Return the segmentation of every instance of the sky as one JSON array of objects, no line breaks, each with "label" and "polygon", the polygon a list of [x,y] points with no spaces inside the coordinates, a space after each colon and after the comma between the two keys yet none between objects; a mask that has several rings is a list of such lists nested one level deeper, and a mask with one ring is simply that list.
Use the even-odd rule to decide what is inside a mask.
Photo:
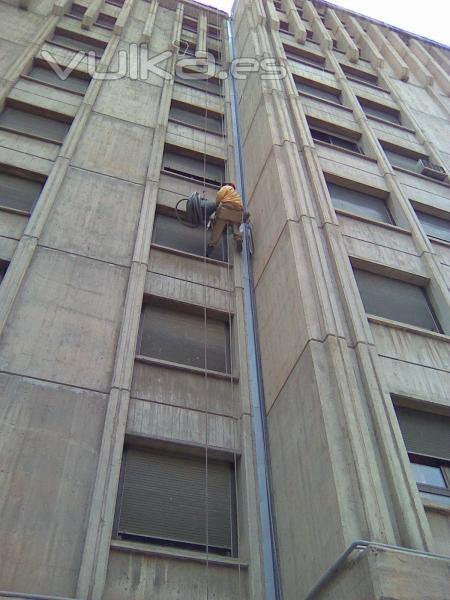
[{"label": "sky", "polygon": [[[398,0],[333,0],[334,4],[380,20],[403,29],[437,41],[450,46],[450,0],[428,0],[424,1]],[[229,12],[234,0],[201,0],[202,2]]]}]

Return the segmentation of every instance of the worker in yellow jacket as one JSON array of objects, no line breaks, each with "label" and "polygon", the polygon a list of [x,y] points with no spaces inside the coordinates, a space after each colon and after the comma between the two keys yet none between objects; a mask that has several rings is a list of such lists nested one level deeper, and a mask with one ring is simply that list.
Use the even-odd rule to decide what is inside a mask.
[{"label": "worker in yellow jacket", "polygon": [[216,198],[216,207],[221,203],[232,208],[235,208],[239,210],[243,210],[243,206],[241,198],[238,192],[234,183],[225,183],[222,187],[217,193]]}]

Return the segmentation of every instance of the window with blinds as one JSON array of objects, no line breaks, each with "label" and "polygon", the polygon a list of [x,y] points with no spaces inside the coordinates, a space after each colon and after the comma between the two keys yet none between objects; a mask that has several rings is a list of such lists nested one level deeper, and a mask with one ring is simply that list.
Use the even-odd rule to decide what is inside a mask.
[{"label": "window with blinds", "polygon": [[169,115],[169,119],[175,122],[193,126],[222,136],[223,130],[223,115],[193,105],[172,101]]},{"label": "window with blinds", "polygon": [[450,242],[450,219],[445,219],[441,217],[437,217],[428,213],[416,210],[416,214],[425,232],[428,236]]},{"label": "window with blinds", "polygon": [[27,77],[45,84],[49,84],[65,90],[71,92],[84,95],[89,85],[91,78],[83,74],[72,71],[70,75],[65,79],[61,79],[54,70],[50,67],[39,64],[35,64],[27,76]]},{"label": "window with blinds", "polygon": [[369,194],[347,188],[331,183],[327,183],[328,188],[333,204],[336,209],[344,210],[369,219],[386,223],[394,223],[384,200]]},{"label": "window with blinds", "polygon": [[41,192],[44,185],[42,181],[2,171],[0,171],[0,209],[10,210],[30,214]]},{"label": "window with blinds", "polygon": [[390,107],[389,107],[365,100],[358,98],[360,104],[365,114],[370,117],[374,117],[395,124],[401,124],[400,112]]},{"label": "window with blinds", "polygon": [[175,74],[174,81],[175,83],[195,89],[215,95],[222,96],[222,90],[220,80],[215,77],[205,79],[205,75],[191,72],[187,69],[183,69],[183,74]]},{"label": "window with blinds", "polygon": [[354,269],[354,273],[364,307],[368,314],[374,315],[437,332],[442,332],[424,289],[419,286],[399,280],[358,269]]},{"label": "window with blinds", "polygon": [[176,546],[201,551],[207,551],[229,556],[237,556],[234,469],[230,463],[208,460],[207,466],[204,458],[177,455],[132,447],[127,447],[124,452],[115,523],[115,537],[150,543]]},{"label": "window with blinds", "polygon": [[106,47],[106,43],[100,40],[97,40],[91,37],[76,33],[66,29],[56,28],[55,33],[50,42],[59,46],[76,51],[81,51],[86,53],[93,52],[97,57],[101,57]]},{"label": "window with blinds", "polygon": [[421,157],[420,155],[416,155],[408,154],[408,152],[401,149],[396,149],[386,146],[382,144],[385,154],[391,165],[395,167],[399,167],[414,172],[418,172],[418,162]]},{"label": "window with blinds", "polygon": [[204,155],[185,152],[180,148],[166,147],[163,157],[163,162],[162,167],[165,172],[183,176],[203,183],[204,182],[215,187],[221,187],[224,181],[225,175],[225,169],[223,161],[217,161],[208,156],[204,157]]},{"label": "window with blinds", "polygon": [[322,86],[318,83],[317,85],[310,80],[305,79],[297,77],[294,77],[295,84],[297,89],[300,94],[307,94],[325,100],[335,103],[341,104],[340,91],[336,89],[336,90],[329,87]]},{"label": "window with blinds", "polygon": [[396,406],[396,412],[400,427],[411,463],[416,482],[423,498],[450,505],[450,417],[445,415],[437,414],[401,406]]},{"label": "window with blinds", "polygon": [[324,142],[331,145],[344,149],[349,150],[356,153],[363,154],[362,150],[356,142],[346,138],[321,130],[310,128],[311,135],[314,141]]},{"label": "window with blinds", "polygon": [[33,112],[33,107],[26,105],[7,105],[0,115],[0,127],[16,133],[37,137],[58,143],[62,143],[70,128],[71,123],[64,117],[55,113],[53,117],[45,116]]},{"label": "window with blinds", "polygon": [[202,369],[223,373],[230,373],[231,366],[229,326],[227,321],[209,317],[205,318],[203,312],[196,313],[183,311],[169,303],[160,304],[148,303],[143,306],[141,318],[140,338],[138,348],[138,354],[147,357]]},{"label": "window with blinds", "polygon": [[[171,248],[199,256],[206,256],[206,247],[208,242],[209,236],[203,227],[194,228],[185,226],[174,216],[166,215],[168,214],[156,213],[155,220],[152,243]],[[227,238],[224,234],[222,241],[213,250],[209,257],[224,262],[228,262],[228,255]]]}]

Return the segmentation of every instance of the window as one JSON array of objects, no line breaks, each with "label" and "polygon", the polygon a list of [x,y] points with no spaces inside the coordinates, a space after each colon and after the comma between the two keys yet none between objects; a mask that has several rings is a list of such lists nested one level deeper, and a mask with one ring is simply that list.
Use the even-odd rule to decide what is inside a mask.
[{"label": "window", "polygon": [[354,273],[364,307],[367,313],[437,332],[441,331],[440,327],[432,309],[425,291],[422,287],[396,279],[376,274],[355,268]]},{"label": "window", "polygon": [[297,48],[289,45],[283,44],[283,47],[287,58],[296,62],[302,63],[311,64],[316,67],[319,65],[325,65],[325,58],[312,52],[305,51],[304,49]]},{"label": "window", "polygon": [[85,13],[87,9],[87,7],[78,4],[73,2],[70,7],[69,11],[65,14],[68,16],[82,20]]},{"label": "window", "polygon": [[208,79],[202,74],[200,79],[198,73],[194,73],[187,69],[183,69],[183,76],[176,74],[175,77],[175,83],[215,95],[222,95],[220,80],[214,77]]},{"label": "window", "polygon": [[290,34],[289,27],[289,22],[280,20],[280,31],[286,34]]},{"label": "window", "polygon": [[139,350],[140,355],[177,364],[223,373],[230,373],[230,346],[228,322],[207,316],[206,322],[206,332],[204,315],[202,309],[199,313],[180,310],[171,303],[150,303],[144,305],[142,311]]},{"label": "window", "polygon": [[0,127],[16,133],[38,137],[53,141],[58,143],[62,143],[70,127],[70,122],[64,117],[56,113],[45,112],[45,115],[51,115],[51,117],[33,112],[33,107],[26,105],[8,105],[0,115]]},{"label": "window", "polygon": [[77,51],[90,52],[94,52],[97,57],[101,57],[106,47],[104,42],[67,30],[59,29],[57,28],[53,37],[51,43]]},{"label": "window", "polygon": [[332,183],[327,183],[328,188],[333,204],[336,209],[344,210],[369,219],[386,223],[393,223],[393,220],[387,207],[385,201],[380,198],[367,193],[358,191],[340,186]]},{"label": "window", "polygon": [[370,117],[373,117],[396,124],[401,124],[400,113],[396,110],[390,107],[370,102],[362,99],[358,99],[361,106],[365,114]]},{"label": "window", "polygon": [[405,444],[417,484],[423,498],[450,505],[450,417],[405,407],[397,406],[396,411]]},{"label": "window", "polygon": [[191,57],[195,58],[195,56],[197,49],[196,44],[182,39],[180,42],[178,53],[180,56]]},{"label": "window", "polygon": [[125,0],[106,0],[105,4],[110,4],[120,8],[123,7],[124,1]]},{"label": "window", "polygon": [[180,175],[203,183],[204,182],[213,186],[220,187],[225,178],[224,165],[223,161],[213,159],[212,157],[205,157],[200,154],[190,152],[183,149],[166,146],[163,158],[163,169],[165,172]]},{"label": "window", "polygon": [[389,147],[382,144],[385,154],[391,165],[395,167],[399,167],[411,171],[418,172],[418,160],[422,157],[418,155],[409,154],[407,150],[400,149],[396,148],[395,150]]},{"label": "window", "polygon": [[126,447],[124,451],[115,522],[115,537],[178,547],[230,556],[237,556],[235,496],[235,475],[232,463],[208,459],[207,466],[204,458],[162,452],[134,447]]},{"label": "window", "polygon": [[97,26],[111,30],[114,29],[115,24],[116,22],[116,18],[112,16],[105,13],[100,12],[95,23]]},{"label": "window", "polygon": [[0,171],[0,209],[9,209],[30,214],[42,190],[43,185],[43,181],[36,176],[36,179],[31,178],[33,174],[22,175],[22,176],[4,171]]},{"label": "window", "polygon": [[425,232],[428,236],[450,242],[450,220],[439,217],[417,210],[416,209],[416,214]]},{"label": "window", "polygon": [[210,110],[206,111],[203,108],[177,102],[173,101],[171,105],[169,117],[170,120],[200,128],[200,129],[215,133],[222,135],[222,124],[223,116]]},{"label": "window", "polygon": [[352,151],[358,153],[363,154],[363,153],[359,146],[354,141],[344,138],[322,131],[310,128],[311,134],[315,141],[324,142],[340,148]]},{"label": "window", "polygon": [[273,3],[277,11],[284,12],[283,10],[281,1],[275,0],[274,1]]},{"label": "window", "polygon": [[1,284],[5,276],[7,269],[8,265],[5,263],[1,261],[0,262],[0,284]]},{"label": "window", "polygon": [[219,40],[221,39],[221,33],[220,28],[214,25],[209,24],[208,27],[207,31],[207,35],[212,38]]},{"label": "window", "polygon": [[90,82],[90,77],[81,73],[74,71],[65,79],[61,79],[51,67],[46,66],[36,63],[28,74],[27,77],[37,81],[57,87],[71,92],[75,92],[81,94],[85,94]]},{"label": "window", "polygon": [[341,103],[339,90],[323,86],[319,84],[316,84],[310,80],[294,77],[296,87],[299,93],[303,93],[323,99],[332,102],[337,103]]},{"label": "window", "polygon": [[[205,231],[203,227],[194,228],[185,226],[174,216],[157,212],[155,219],[152,241],[152,243],[200,256],[205,256],[207,241],[209,236],[205,236]],[[210,257],[216,260],[227,262],[228,251],[226,235],[221,243],[216,246]]]},{"label": "window", "polygon": [[372,85],[377,86],[378,82],[378,79],[376,75],[367,72],[346,64],[340,64],[341,67],[345,74],[356,81],[364,84],[368,83]]},{"label": "window", "polygon": [[197,33],[197,31],[198,23],[196,19],[186,16],[183,19],[183,23],[182,27],[186,30],[192,32]]}]

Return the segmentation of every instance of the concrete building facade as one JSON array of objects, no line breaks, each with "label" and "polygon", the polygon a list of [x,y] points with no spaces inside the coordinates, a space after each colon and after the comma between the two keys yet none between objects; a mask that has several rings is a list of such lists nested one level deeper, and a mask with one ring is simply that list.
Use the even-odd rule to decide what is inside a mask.
[{"label": "concrete building facade", "polygon": [[[0,598],[174,600],[300,600],[447,600],[450,596],[450,378],[449,374],[450,196],[450,49],[322,2],[294,0],[237,0],[231,21],[224,12],[187,0],[11,0],[0,3]],[[221,183],[240,180],[254,230],[250,278],[248,237],[240,255],[230,235],[206,258],[207,231],[187,229],[176,217],[177,202],[198,190],[212,200]],[[258,344],[249,336],[251,318],[257,323]],[[198,77],[210,64],[214,77]],[[70,67],[66,78],[55,73]]]}]

